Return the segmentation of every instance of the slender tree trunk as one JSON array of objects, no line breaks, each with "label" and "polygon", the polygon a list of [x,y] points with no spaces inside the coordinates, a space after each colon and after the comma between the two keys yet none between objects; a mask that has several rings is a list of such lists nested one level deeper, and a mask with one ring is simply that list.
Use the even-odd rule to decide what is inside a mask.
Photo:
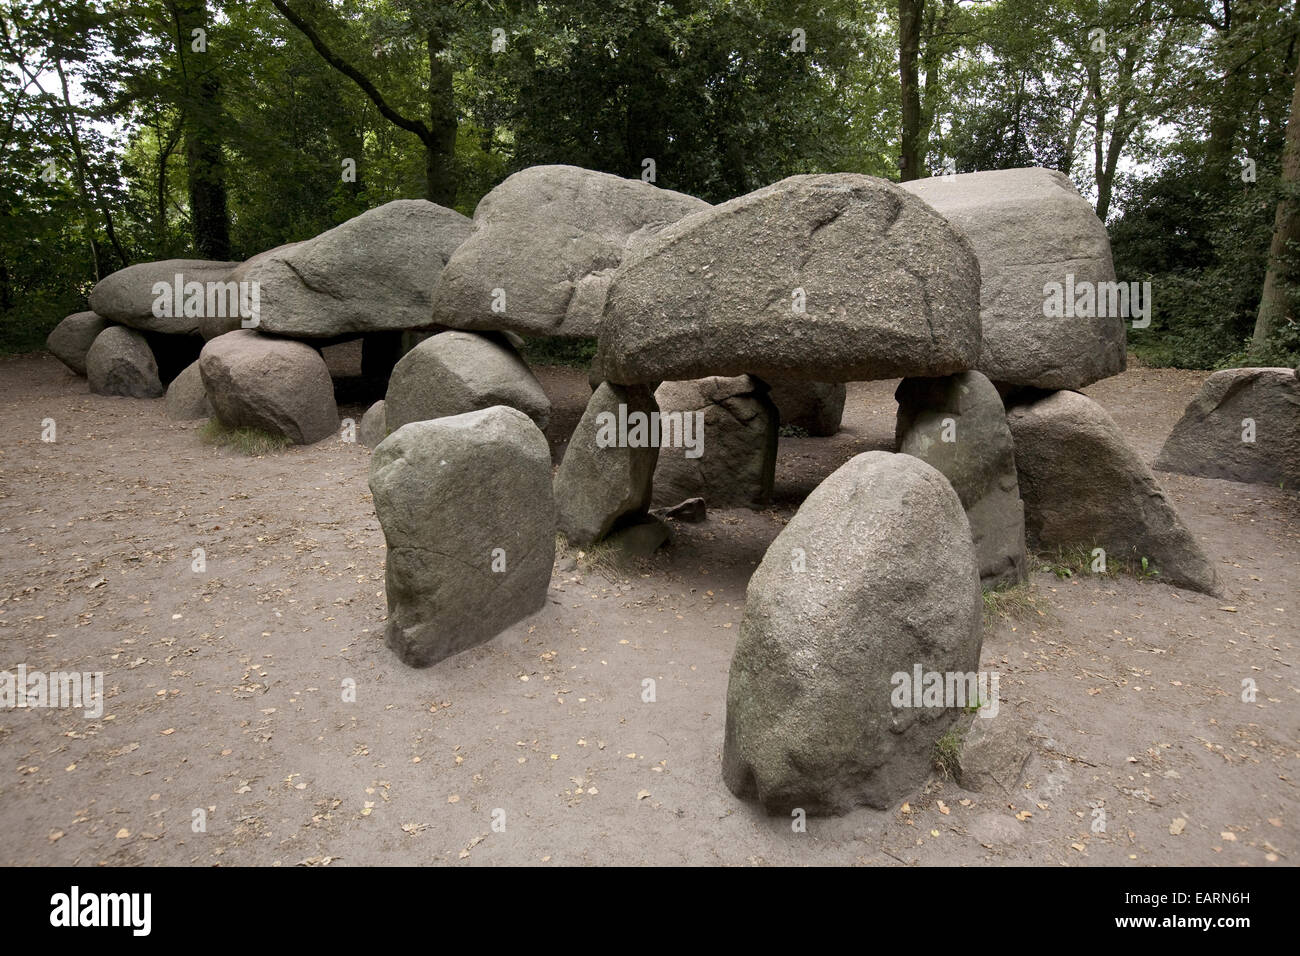
[{"label": "slender tree trunk", "polygon": [[192,31],[197,28],[209,31],[212,25],[205,0],[178,0],[171,6],[177,30],[177,51],[184,81],[183,123],[191,221],[195,248],[202,257],[217,260],[230,259],[229,222],[222,136],[221,86],[216,71],[216,54],[194,52],[193,57],[186,55],[192,44]]},{"label": "slender tree trunk", "polygon": [[1300,201],[1295,197],[1300,185],[1300,67],[1296,68],[1296,86],[1293,93],[1282,158],[1281,177],[1282,194],[1278,202],[1266,273],[1251,348],[1260,351],[1271,335],[1287,317],[1288,286],[1293,286],[1300,278],[1296,263],[1300,256]]},{"label": "slender tree trunk", "polygon": [[429,65],[429,136],[425,141],[427,186],[428,200],[447,207],[454,207],[458,189],[455,150],[458,123],[454,105],[453,70],[439,55],[446,50],[448,39],[443,28],[429,29],[427,37]]},{"label": "slender tree trunk", "polygon": [[899,62],[901,102],[901,138],[899,168],[901,182],[921,178],[920,138],[922,121],[918,81],[918,61],[922,20],[924,12],[924,0],[898,0],[900,32]]}]

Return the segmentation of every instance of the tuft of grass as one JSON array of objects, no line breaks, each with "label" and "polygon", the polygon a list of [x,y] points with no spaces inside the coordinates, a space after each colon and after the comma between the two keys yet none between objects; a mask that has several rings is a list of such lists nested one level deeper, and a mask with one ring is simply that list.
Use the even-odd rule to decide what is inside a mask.
[{"label": "tuft of grass", "polygon": [[1039,596],[1032,582],[1028,581],[983,591],[984,627],[993,628],[1002,620],[1020,621],[1047,616],[1040,605]]},{"label": "tuft of grass", "polygon": [[1122,573],[1130,574],[1141,580],[1153,580],[1160,572],[1148,557],[1139,555],[1135,551],[1130,554],[1106,552],[1105,570],[1093,571],[1094,559],[1091,548],[1078,545],[1069,548],[1059,549],[1054,553],[1038,555],[1035,562],[1036,570],[1055,573],[1058,578],[1064,579],[1077,575],[1084,577],[1093,576],[1112,576]]},{"label": "tuft of grass", "polygon": [[562,533],[556,533],[556,548],[558,557],[572,556],[581,572],[598,574],[612,583],[621,583],[626,581],[627,577],[620,565],[620,553],[617,549],[602,541],[584,549],[577,548],[570,544]]},{"label": "tuft of grass", "polygon": [[205,444],[228,448],[246,456],[255,457],[279,452],[291,444],[290,440],[285,436],[250,427],[232,428],[223,424],[215,418],[210,418],[201,428],[199,432],[200,440]]},{"label": "tuft of grass", "polygon": [[784,424],[779,427],[779,437],[785,437],[804,438],[809,437],[809,432],[801,426],[790,424]]},{"label": "tuft of grass", "polygon": [[932,761],[935,768],[946,778],[956,778],[960,772],[960,760],[962,745],[962,736],[958,731],[951,729],[946,732],[935,742],[932,753]]}]

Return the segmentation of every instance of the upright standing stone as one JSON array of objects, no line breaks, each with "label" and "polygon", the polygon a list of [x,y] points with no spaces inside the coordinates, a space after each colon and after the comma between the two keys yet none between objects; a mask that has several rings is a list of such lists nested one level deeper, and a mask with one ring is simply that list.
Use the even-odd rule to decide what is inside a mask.
[{"label": "upright standing stone", "polygon": [[167,388],[165,398],[165,410],[168,417],[175,420],[182,421],[210,418],[215,413],[207,397],[198,361],[196,360],[173,379]]},{"label": "upright standing stone", "polygon": [[1100,406],[1080,393],[1065,390],[1008,410],[1025,517],[1027,543],[1036,550],[1103,548],[1108,563],[1124,561],[1136,564],[1145,558],[1162,581],[1211,595],[1220,592],[1215,568],[1173,508],[1151,472],[1125,440],[1113,420]]},{"label": "upright standing stone", "polygon": [[141,398],[157,398],[164,394],[155,358],[143,334],[133,329],[122,326],[110,326],[97,336],[86,356],[87,374],[90,390],[97,394]]},{"label": "upright standing stone", "polygon": [[769,396],[779,412],[781,426],[791,426],[803,429],[812,437],[827,437],[835,435],[839,431],[846,398],[846,385],[842,382],[787,381],[778,380],[769,383],[770,389]]},{"label": "upright standing stone", "polygon": [[1244,482],[1282,484],[1292,489],[1300,485],[1300,383],[1294,370],[1287,368],[1244,368],[1219,371],[1208,378],[1168,437],[1154,467],[1159,470]]},{"label": "upright standing stone", "polygon": [[385,642],[408,665],[423,667],[484,642],[544,606],[555,554],[555,520],[549,449],[544,435],[526,415],[512,408],[497,406],[459,415],[406,424],[382,441],[372,456],[370,486],[387,545],[386,589],[389,612]]},{"label": "upright standing stone", "polygon": [[896,450],[922,459],[945,475],[960,498],[970,523],[984,588],[1015,584],[1024,578],[1026,570],[1024,510],[1019,491],[1012,438],[1002,400],[993,384],[979,372],[970,371],[943,378],[904,379],[897,388],[898,414],[896,426]]},{"label": "upright standing stone", "polygon": [[898,675],[930,674],[975,674],[982,641],[982,599],[969,525],[959,499],[943,475],[915,457],[871,451],[851,459],[816,488],[771,545],[748,585],[744,617],[730,667],[723,762],[724,782],[738,797],[757,798],[769,812],[841,813],[863,803],[881,809],[928,779],[934,744],[962,713],[961,705],[926,699],[919,687],[904,697]]},{"label": "upright standing stone", "polygon": [[570,441],[555,477],[554,488],[559,517],[559,528],[572,546],[588,547],[608,534],[617,525],[632,523],[649,511],[658,448],[650,444],[649,416],[658,411],[653,394],[645,387],[623,387],[604,383],[595,390]]},{"label": "upright standing stone", "polygon": [[770,498],[774,482],[778,433],[778,412],[766,394],[766,385],[749,376],[663,383],[654,394],[660,413],[660,449],[653,482],[653,504],[667,507],[694,497],[703,497],[711,507],[762,507]]}]

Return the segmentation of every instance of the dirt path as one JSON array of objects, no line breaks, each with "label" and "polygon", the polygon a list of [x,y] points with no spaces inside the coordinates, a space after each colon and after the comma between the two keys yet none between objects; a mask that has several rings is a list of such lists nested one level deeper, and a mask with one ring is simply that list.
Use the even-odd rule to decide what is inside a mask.
[{"label": "dirt path", "polygon": [[[48,355],[0,360],[0,669],[104,671],[107,698],[101,719],[59,709],[0,711],[0,864],[81,864],[536,863],[1293,864],[1300,860],[1300,674],[1296,674],[1300,577],[1300,494],[1273,488],[1160,474],[1174,504],[1217,562],[1227,595],[1223,601],[1128,577],[1033,577],[1038,612],[994,622],[985,641],[982,668],[1001,673],[1002,706],[1023,716],[1036,741],[1020,793],[969,793],[938,777],[892,810],[810,820],[805,834],[731,796],[719,775],[727,672],[750,571],[803,496],[847,457],[892,442],[894,382],[851,385],[844,432],[831,439],[782,439],[775,506],[767,512],[716,511],[645,567],[607,578],[594,570],[555,573],[549,607],[492,641],[425,671],[406,669],[383,647],[383,540],[367,490],[368,450],[336,441],[251,460],[200,444],[197,425],[168,422],[160,402],[98,397]],[[1205,373],[1137,369],[1087,390],[1110,411],[1149,461]],[[550,436],[558,454],[588,395],[584,373],[544,368],[540,375],[557,408]],[[56,421],[57,442],[41,442],[42,420]],[[1258,682],[1257,700],[1242,702],[1243,679]],[[645,677],[656,680],[656,702],[641,701]],[[1105,810],[1106,832],[1092,833],[1095,807]],[[192,571],[194,548],[206,552],[206,572]],[[206,832],[195,832],[196,809],[206,811]],[[355,703],[343,700],[347,680],[355,681]]]}]

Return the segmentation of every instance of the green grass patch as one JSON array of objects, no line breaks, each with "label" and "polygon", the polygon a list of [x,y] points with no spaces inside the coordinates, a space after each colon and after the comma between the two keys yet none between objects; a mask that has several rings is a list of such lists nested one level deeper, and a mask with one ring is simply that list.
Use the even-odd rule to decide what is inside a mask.
[{"label": "green grass patch", "polygon": [[201,441],[205,444],[228,448],[248,457],[256,457],[279,452],[291,444],[290,438],[251,427],[232,428],[221,423],[215,418],[211,418],[200,428],[199,435]]},{"label": "green grass patch", "polygon": [[960,771],[960,760],[962,745],[962,735],[955,730],[949,730],[935,742],[932,753],[932,762],[935,768],[946,778],[956,778]]}]

